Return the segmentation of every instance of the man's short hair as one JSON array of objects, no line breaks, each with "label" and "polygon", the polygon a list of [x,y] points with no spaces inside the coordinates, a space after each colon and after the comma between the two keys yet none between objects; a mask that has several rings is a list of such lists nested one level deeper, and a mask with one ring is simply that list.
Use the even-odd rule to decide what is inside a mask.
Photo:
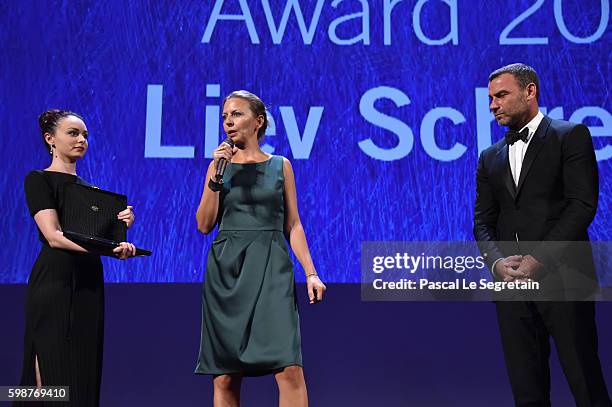
[{"label": "man's short hair", "polygon": [[508,73],[514,76],[518,83],[522,88],[526,88],[530,83],[534,83],[536,86],[536,100],[539,101],[540,89],[540,85],[538,76],[536,72],[532,67],[522,63],[513,63],[500,68],[492,72],[489,76],[489,82],[490,82],[500,75]]}]

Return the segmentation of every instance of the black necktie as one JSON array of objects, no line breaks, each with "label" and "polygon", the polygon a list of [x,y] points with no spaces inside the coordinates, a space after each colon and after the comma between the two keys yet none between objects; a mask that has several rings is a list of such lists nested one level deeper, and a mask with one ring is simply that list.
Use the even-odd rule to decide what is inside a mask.
[{"label": "black necktie", "polygon": [[521,140],[524,142],[527,142],[529,133],[529,129],[526,126],[521,132],[513,131],[515,130],[510,130],[505,134],[505,138],[506,144],[510,145],[509,146],[513,145],[516,141]]}]

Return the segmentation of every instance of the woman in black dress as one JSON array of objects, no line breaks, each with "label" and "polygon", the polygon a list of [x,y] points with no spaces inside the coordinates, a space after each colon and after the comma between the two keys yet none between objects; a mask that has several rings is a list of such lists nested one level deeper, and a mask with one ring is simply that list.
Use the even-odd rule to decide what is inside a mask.
[{"label": "woman in black dress", "polygon": [[[104,302],[102,265],[99,255],[93,254],[63,236],[60,220],[64,204],[63,188],[67,182],[91,185],[76,175],[76,162],[84,156],[88,147],[88,131],[80,115],[62,110],[50,110],[40,115],[39,122],[45,147],[52,157],[51,165],[43,171],[31,171],[25,178],[25,192],[29,211],[37,225],[42,246],[29,278],[26,302],[26,327],[24,345],[24,356],[21,386],[69,386],[70,404],[74,406],[98,406],[99,402],[103,340],[103,328]],[[118,259],[125,259],[135,255],[135,246],[123,241],[114,251]],[[130,206],[116,215],[130,227],[135,219]]]}]

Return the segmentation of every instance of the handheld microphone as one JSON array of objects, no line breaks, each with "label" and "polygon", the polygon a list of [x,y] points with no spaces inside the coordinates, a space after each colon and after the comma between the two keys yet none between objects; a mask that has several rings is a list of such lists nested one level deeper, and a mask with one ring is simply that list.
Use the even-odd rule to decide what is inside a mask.
[{"label": "handheld microphone", "polygon": [[[220,158],[218,164],[215,174],[215,181],[219,183],[221,183],[222,178],[226,169],[228,162],[225,158]],[[223,143],[227,143],[230,147],[234,148],[234,144],[230,137],[229,136],[223,141]]]}]

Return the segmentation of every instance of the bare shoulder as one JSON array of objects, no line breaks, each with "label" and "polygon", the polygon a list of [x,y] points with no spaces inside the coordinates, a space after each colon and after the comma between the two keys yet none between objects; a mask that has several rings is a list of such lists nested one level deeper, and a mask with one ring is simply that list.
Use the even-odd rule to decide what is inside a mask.
[{"label": "bare shoulder", "polygon": [[283,166],[286,167],[291,167],[291,163],[289,159],[283,156],[277,156],[280,157],[283,161]]},{"label": "bare shoulder", "polygon": [[283,175],[288,176],[292,176],[293,174],[292,164],[291,163],[289,159],[283,156],[277,156],[280,157],[282,159],[283,163]]}]

